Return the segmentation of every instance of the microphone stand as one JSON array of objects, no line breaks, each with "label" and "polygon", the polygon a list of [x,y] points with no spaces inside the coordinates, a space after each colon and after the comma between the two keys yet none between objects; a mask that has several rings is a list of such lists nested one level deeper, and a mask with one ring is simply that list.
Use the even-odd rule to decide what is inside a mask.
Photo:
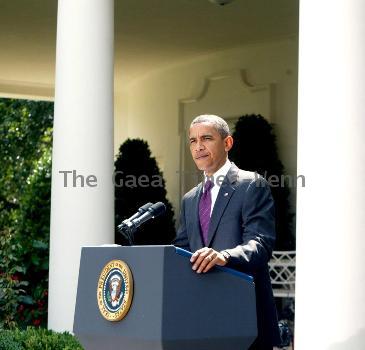
[{"label": "microphone stand", "polygon": [[122,234],[127,240],[128,241],[128,245],[131,246],[134,244],[134,234],[128,225],[124,223],[121,224],[123,225],[119,225],[118,228],[118,232]]}]

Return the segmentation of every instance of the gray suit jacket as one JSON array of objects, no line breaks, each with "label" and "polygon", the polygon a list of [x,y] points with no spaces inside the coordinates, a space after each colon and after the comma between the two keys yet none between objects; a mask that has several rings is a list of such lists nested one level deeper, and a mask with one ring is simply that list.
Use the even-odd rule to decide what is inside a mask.
[{"label": "gray suit jacket", "polygon": [[[241,170],[233,163],[221,186],[212,213],[208,234],[208,246],[218,251],[225,250],[232,256],[227,266],[252,275],[255,281],[258,330],[258,338],[253,348],[262,350],[271,349],[280,342],[276,311],[268,268],[268,262],[271,256],[275,240],[275,210],[270,188],[265,180],[251,172]],[[202,193],[202,185],[201,183],[185,195],[182,201],[179,229],[173,244],[193,252],[204,246],[201,236],[198,212],[199,201]]]}]

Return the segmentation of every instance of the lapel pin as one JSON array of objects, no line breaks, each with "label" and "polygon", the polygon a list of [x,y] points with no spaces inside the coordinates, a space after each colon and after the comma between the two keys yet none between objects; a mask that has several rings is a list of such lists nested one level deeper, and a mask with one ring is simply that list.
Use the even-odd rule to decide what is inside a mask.
[{"label": "lapel pin", "polygon": [[228,192],[224,193],[225,198],[227,195],[228,197]]}]

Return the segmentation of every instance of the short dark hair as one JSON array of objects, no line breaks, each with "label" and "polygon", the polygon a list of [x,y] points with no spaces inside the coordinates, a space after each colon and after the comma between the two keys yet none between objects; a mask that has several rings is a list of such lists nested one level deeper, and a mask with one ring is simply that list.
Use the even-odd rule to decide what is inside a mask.
[{"label": "short dark hair", "polygon": [[199,115],[192,121],[190,126],[191,128],[194,124],[205,123],[209,123],[213,125],[216,129],[223,139],[231,135],[231,133],[228,125],[226,121],[222,118],[218,116],[214,115]]}]

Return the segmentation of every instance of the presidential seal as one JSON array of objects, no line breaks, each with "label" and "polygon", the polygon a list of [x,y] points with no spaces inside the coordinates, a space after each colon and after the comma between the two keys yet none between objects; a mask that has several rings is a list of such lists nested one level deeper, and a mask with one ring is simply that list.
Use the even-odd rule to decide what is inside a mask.
[{"label": "presidential seal", "polygon": [[125,317],[128,312],[131,305],[133,294],[133,280],[131,272],[127,264],[120,260],[112,260],[105,265],[99,277],[97,289],[97,301],[100,312],[104,318],[110,321],[119,321]]}]

